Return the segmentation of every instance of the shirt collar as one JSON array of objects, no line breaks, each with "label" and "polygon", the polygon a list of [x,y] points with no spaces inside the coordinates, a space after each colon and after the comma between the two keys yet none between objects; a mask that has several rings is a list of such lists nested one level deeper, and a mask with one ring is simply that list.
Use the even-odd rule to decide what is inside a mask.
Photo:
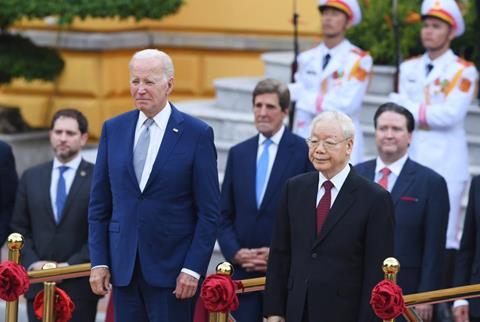
[{"label": "shirt collar", "polygon": [[[283,124],[282,127],[273,135],[269,138],[274,144],[279,145],[281,139],[285,130],[285,126]],[[258,143],[260,147],[261,146],[267,138],[261,133],[259,133],[259,139]]]},{"label": "shirt collar", "polygon": [[328,53],[332,56],[331,57],[335,56],[345,49],[346,46],[348,46],[349,42],[347,39],[344,39],[336,46],[332,48],[327,48],[323,41],[320,46],[322,53],[323,57],[324,56]]},{"label": "shirt collar", "polygon": [[[160,129],[165,130],[172,110],[170,105],[168,101],[167,102],[163,109],[153,117],[154,122]],[[141,111],[139,111],[138,123],[141,127],[144,123],[147,118],[147,116]]]},{"label": "shirt collar", "polygon": [[82,158],[81,153],[77,153],[79,154],[73,159],[66,163],[62,163],[56,158],[54,158],[53,163],[53,169],[57,169],[61,166],[66,166],[70,169],[72,169],[75,171],[77,170],[81,162]]},{"label": "shirt collar", "polygon": [[422,57],[424,62],[425,67],[428,63],[432,64],[434,66],[440,65],[445,63],[451,61],[452,57],[456,56],[455,55],[451,49],[448,49],[445,53],[433,60],[430,59],[427,52],[426,51]]},{"label": "shirt collar", "polygon": [[[343,185],[350,171],[350,166],[347,162],[347,164],[342,170],[329,180],[333,183],[334,187],[339,191]],[[323,183],[328,180],[320,171],[319,173],[319,188],[322,187]]]},{"label": "shirt collar", "polygon": [[377,156],[375,173],[379,173],[383,168],[388,167],[393,174],[398,177],[408,157],[408,153],[404,153],[406,154],[399,159],[392,163],[387,166],[381,159],[379,156]]}]

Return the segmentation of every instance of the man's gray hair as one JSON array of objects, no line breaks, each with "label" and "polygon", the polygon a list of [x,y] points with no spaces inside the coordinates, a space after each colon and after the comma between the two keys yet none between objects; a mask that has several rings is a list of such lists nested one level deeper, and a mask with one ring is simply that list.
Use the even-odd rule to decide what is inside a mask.
[{"label": "man's gray hair", "polygon": [[160,60],[162,65],[163,73],[167,79],[174,77],[174,68],[173,63],[169,55],[162,51],[155,49],[145,49],[135,53],[132,57],[129,64],[130,69],[134,60],[138,59],[151,58],[155,58]]},{"label": "man's gray hair", "polygon": [[335,111],[326,111],[322,112],[315,117],[312,121],[310,128],[310,132],[311,134],[316,124],[320,122],[335,122],[339,124],[342,130],[345,139],[348,138],[354,138],[355,128],[354,124],[351,118],[346,114],[340,111]]},{"label": "man's gray hair", "polygon": [[252,103],[255,104],[255,100],[256,96],[264,94],[276,94],[278,98],[280,107],[282,111],[286,111],[290,105],[290,93],[287,85],[280,81],[272,78],[267,78],[258,82],[253,91],[252,96]]}]

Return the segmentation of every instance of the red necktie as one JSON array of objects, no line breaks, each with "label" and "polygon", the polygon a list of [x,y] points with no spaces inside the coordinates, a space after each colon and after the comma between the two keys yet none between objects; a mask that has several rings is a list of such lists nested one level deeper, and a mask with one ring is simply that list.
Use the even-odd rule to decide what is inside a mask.
[{"label": "red necktie", "polygon": [[391,172],[392,171],[388,168],[386,167],[382,169],[381,170],[382,176],[378,182],[378,184],[382,186],[385,190],[388,190],[388,177]]},{"label": "red necktie", "polygon": [[317,208],[316,215],[316,222],[317,234],[318,236],[320,232],[327,217],[330,208],[331,202],[331,190],[334,186],[332,182],[327,180],[322,185],[325,191],[325,192],[320,201]]}]

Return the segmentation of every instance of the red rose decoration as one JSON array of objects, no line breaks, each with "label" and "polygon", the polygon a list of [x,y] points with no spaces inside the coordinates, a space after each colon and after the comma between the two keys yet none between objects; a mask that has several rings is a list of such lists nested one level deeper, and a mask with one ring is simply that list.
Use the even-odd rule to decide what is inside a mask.
[{"label": "red rose decoration", "polygon": [[[75,310],[75,305],[66,292],[59,288],[55,286],[55,301],[54,306],[55,318],[55,322],[67,322],[71,320],[73,311]],[[44,301],[43,303],[44,291],[42,290],[35,295],[34,304],[34,308],[35,314],[39,320],[43,320],[43,313]]]},{"label": "red rose decoration", "polygon": [[406,309],[405,303],[403,298],[402,289],[396,284],[389,280],[384,280],[380,282],[373,288],[370,303],[377,317],[383,320],[388,320],[393,319],[397,317],[403,313]]},{"label": "red rose decoration", "polygon": [[242,288],[241,282],[232,280],[230,276],[218,274],[207,276],[202,286],[200,295],[204,303],[205,308],[210,312],[220,312],[227,313],[238,309],[239,303],[236,291],[237,289]]},{"label": "red rose decoration", "polygon": [[0,299],[7,301],[14,301],[18,299],[20,295],[26,293],[29,288],[30,284],[29,280],[28,275],[25,269],[22,265],[16,264],[10,261],[6,261],[0,265]]}]

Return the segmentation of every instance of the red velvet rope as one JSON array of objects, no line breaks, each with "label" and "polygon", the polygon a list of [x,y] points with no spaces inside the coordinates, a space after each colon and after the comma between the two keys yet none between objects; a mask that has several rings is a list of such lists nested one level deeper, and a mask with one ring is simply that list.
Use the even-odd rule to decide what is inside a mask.
[{"label": "red velvet rope", "polygon": [[[55,299],[54,306],[55,318],[55,322],[67,322],[71,320],[73,311],[75,310],[75,305],[66,292],[59,288],[55,286]],[[39,320],[43,320],[43,316],[44,300],[43,302],[44,295],[44,291],[42,290],[35,295],[34,304],[34,308],[35,314]]]},{"label": "red velvet rope", "polygon": [[243,288],[242,282],[232,280],[230,276],[218,274],[207,276],[202,286],[200,295],[204,303],[205,308],[210,312],[221,312],[225,313],[234,311],[238,309],[239,303],[238,297],[236,293],[237,290]]},{"label": "red velvet rope", "polygon": [[402,289],[396,284],[389,280],[384,280],[380,282],[373,288],[371,296],[370,303],[377,317],[383,320],[388,320],[393,319],[401,315],[406,309],[405,303],[403,298]]},{"label": "red velvet rope", "polygon": [[28,275],[25,269],[22,265],[16,264],[10,261],[6,261],[0,265],[0,299],[7,301],[14,301],[18,299],[20,295],[26,293],[29,288],[30,284],[29,280]]}]

